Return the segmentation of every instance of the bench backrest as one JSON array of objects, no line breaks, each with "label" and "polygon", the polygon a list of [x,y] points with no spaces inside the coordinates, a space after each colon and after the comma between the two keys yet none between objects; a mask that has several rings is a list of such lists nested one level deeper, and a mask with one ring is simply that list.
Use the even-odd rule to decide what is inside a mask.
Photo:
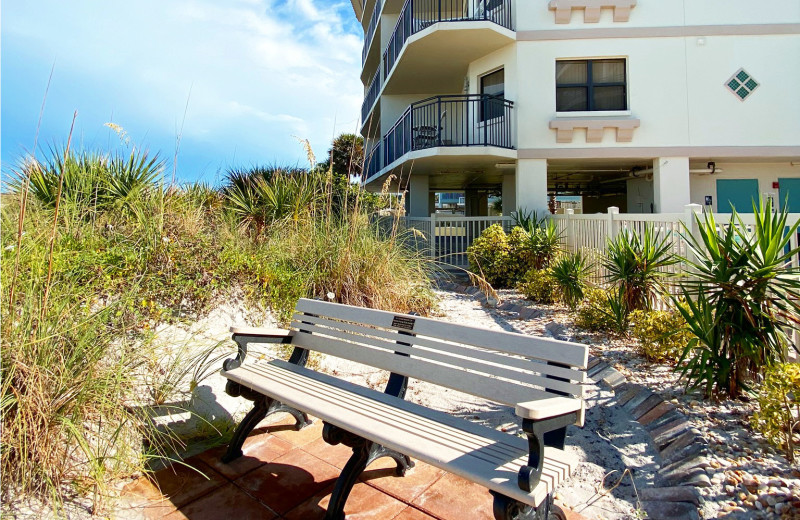
[{"label": "bench backrest", "polygon": [[585,374],[588,354],[588,346],[561,341],[444,322],[432,319],[306,299],[300,299],[292,323],[294,345],[425,381],[508,405],[555,396],[583,397]]}]

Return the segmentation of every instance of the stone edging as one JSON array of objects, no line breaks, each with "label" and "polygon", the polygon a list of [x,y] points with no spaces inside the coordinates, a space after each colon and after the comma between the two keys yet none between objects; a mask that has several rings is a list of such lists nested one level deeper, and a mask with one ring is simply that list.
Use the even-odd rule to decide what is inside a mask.
[{"label": "stone edging", "polygon": [[[624,376],[601,358],[590,356],[587,375],[598,384],[604,384],[614,391],[617,403],[633,417],[648,433],[661,458],[661,465],[656,473],[655,486],[638,491],[642,506],[651,520],[699,520],[700,491],[696,488],[712,486],[705,469],[709,467],[707,442],[676,407],[642,385],[628,383]],[[487,306],[488,299],[477,287],[454,283],[442,283],[440,289],[471,295]],[[500,310],[517,314],[520,319],[537,318],[541,311],[522,305],[506,302],[496,307]],[[565,339],[563,325],[553,322],[546,326],[546,331],[556,339]]]}]

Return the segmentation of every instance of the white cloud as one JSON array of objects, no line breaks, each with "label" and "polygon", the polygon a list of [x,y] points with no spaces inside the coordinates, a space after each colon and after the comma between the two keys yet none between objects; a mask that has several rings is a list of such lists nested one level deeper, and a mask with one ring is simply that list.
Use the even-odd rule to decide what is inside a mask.
[{"label": "white cloud", "polygon": [[[54,87],[66,75],[80,79],[82,86],[52,90],[75,98],[76,104],[109,104],[98,109],[119,115],[114,120],[124,127],[132,123],[124,118],[137,118],[150,135],[175,135],[189,99],[183,138],[215,143],[218,148],[227,146],[241,157],[247,153],[243,148],[251,146],[269,159],[303,155],[291,136],[309,137],[318,155],[324,153],[334,132],[354,131],[360,108],[362,87],[359,80],[361,35],[346,32],[354,17],[349,3],[326,3],[321,0],[236,0],[221,2],[214,0],[146,0],[125,3],[96,0],[83,2],[22,2],[4,5],[4,38],[17,38],[34,51],[46,68],[55,60]],[[13,71],[4,70],[2,79],[5,85]],[[334,119],[348,127],[332,128]]]}]

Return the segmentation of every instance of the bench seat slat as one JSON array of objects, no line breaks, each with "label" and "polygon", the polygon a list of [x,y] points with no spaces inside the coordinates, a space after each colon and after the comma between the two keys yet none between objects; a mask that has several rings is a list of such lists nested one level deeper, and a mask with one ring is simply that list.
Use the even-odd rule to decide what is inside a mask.
[{"label": "bench seat slat", "polygon": [[529,357],[534,356],[545,361],[550,361],[585,369],[588,361],[588,350],[585,346],[548,338],[538,338],[516,333],[498,331],[472,326],[451,324],[432,319],[344,305],[304,299],[299,299],[296,310],[303,313],[368,324],[395,330],[405,330],[391,325],[397,316],[414,322],[413,332],[419,335],[442,339],[474,346],[483,346],[490,345],[497,350]]},{"label": "bench seat slat", "polygon": [[438,385],[461,391],[509,405],[532,400],[552,397],[554,394],[508,381],[502,381],[467,373],[461,370],[431,363],[420,359],[413,359],[395,354],[391,352],[367,348],[363,346],[345,341],[313,334],[297,333],[293,338],[293,344],[299,346],[414,378],[430,381],[434,381]]},{"label": "bench seat slat", "polygon": [[[316,392],[340,406],[346,405],[360,413],[376,415],[376,420],[401,422],[419,434],[423,434],[443,444],[452,445],[468,450],[486,447],[485,438],[462,430],[454,430],[452,425],[446,427],[435,421],[420,415],[411,415],[390,405],[362,396],[356,398],[342,389],[314,381],[308,380],[287,371],[279,374],[269,366],[251,364],[245,368],[257,375],[280,381],[290,386]],[[490,451],[496,458],[495,462],[516,459],[520,454],[517,446],[498,440],[498,441],[486,450],[488,456]]]},{"label": "bench seat slat", "polygon": [[[519,489],[516,482],[518,466],[527,463],[527,442],[523,439],[436,411],[366,388],[278,360],[257,360],[221,374],[228,378],[311,414],[353,433],[370,439],[385,446],[456,474],[525,503],[537,506],[559,482],[567,477],[575,467],[575,459],[561,450],[547,448],[542,480],[533,492],[527,493]],[[392,415],[383,416],[387,407],[393,410]]]},{"label": "bench seat slat", "polygon": [[464,346],[422,336],[407,336],[401,335],[395,330],[389,330],[367,326],[357,323],[337,321],[324,317],[294,314],[292,327],[302,328],[302,324],[308,323],[336,328],[358,334],[363,334],[373,336],[392,341],[401,341],[415,345],[460,356],[464,356],[523,370],[538,372],[544,375],[550,375],[581,383],[586,381],[586,372],[539,362],[532,367],[532,360],[539,361],[532,352],[526,358],[516,354],[512,355],[490,350],[485,346]]},{"label": "bench seat slat", "polygon": [[[377,348],[387,349],[390,354],[395,351],[409,354],[414,359],[444,363],[459,371],[470,370],[482,372],[484,374],[464,373],[462,377],[476,377],[487,378],[491,376],[501,377],[515,382],[531,384],[544,388],[565,392],[571,395],[582,396],[584,390],[583,386],[547,378],[527,372],[514,371],[501,366],[480,363],[471,359],[457,358],[429,350],[416,348],[371,337],[357,336],[348,331],[295,322],[291,325],[303,331],[295,333],[293,340],[296,345],[303,346],[307,333],[312,333],[315,337],[324,336],[352,342],[359,345],[364,345],[364,351],[378,351]],[[547,366],[539,363],[528,362],[530,370],[537,365]],[[408,343],[414,342],[413,338],[409,337]],[[397,340],[404,341],[404,337],[400,336]],[[346,325],[331,322],[331,325]],[[416,378],[417,374],[406,374]],[[434,384],[437,380],[428,380]],[[395,371],[390,366],[388,370]],[[403,359],[408,358],[397,356]]]}]

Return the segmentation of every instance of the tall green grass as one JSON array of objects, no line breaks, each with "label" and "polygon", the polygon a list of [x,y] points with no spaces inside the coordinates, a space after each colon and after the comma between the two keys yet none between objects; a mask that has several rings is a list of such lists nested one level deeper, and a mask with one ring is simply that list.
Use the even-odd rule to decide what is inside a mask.
[{"label": "tall green grass", "polygon": [[185,368],[169,366],[170,380],[151,383],[136,374],[153,370],[148,334],[160,324],[198,319],[229,291],[242,288],[251,305],[271,308],[285,321],[300,296],[323,297],[332,292],[340,302],[399,311],[427,313],[434,303],[428,282],[429,263],[408,248],[392,226],[385,232],[372,223],[356,189],[346,212],[335,207],[337,183],[330,172],[283,171],[266,176],[260,171],[252,188],[236,190],[233,182],[220,189],[200,183],[181,187],[162,186],[163,163],[136,149],[125,156],[55,149],[42,160],[24,159],[3,196],[0,229],[3,268],[0,272],[2,409],[0,465],[3,495],[33,494],[50,499],[55,506],[68,489],[91,495],[99,507],[112,479],[146,470],[152,458],[164,457],[180,448],[178,439],[153,425],[148,409],[169,400],[165,392],[178,391],[182,373],[204,373],[196,359],[189,359]]}]

